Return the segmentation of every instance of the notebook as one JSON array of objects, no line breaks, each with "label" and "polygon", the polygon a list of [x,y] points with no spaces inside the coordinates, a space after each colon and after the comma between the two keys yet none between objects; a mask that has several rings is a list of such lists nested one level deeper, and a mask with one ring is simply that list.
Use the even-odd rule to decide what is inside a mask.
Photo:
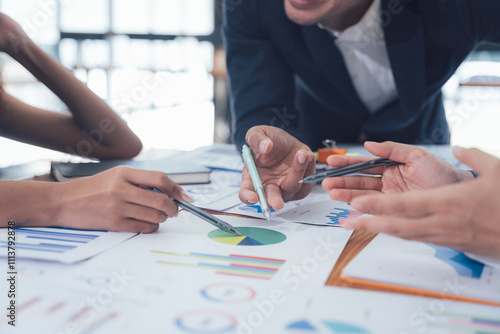
[{"label": "notebook", "polygon": [[117,166],[127,166],[140,169],[159,171],[166,173],[171,180],[179,184],[193,184],[206,183],[210,182],[210,174],[211,170],[190,160],[179,159],[169,157],[157,160],[105,160],[98,162],[72,163],[68,162],[51,162],[51,175],[58,181],[62,182],[81,177],[90,176],[104,171]]}]

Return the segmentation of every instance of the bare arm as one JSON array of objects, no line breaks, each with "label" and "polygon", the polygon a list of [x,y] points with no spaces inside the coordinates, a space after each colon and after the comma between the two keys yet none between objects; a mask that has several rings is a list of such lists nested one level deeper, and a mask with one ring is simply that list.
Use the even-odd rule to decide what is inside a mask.
[{"label": "bare arm", "polygon": [[[178,207],[166,194],[178,200],[193,201],[183,190],[180,186],[173,182],[163,172],[136,169],[120,166],[95,175],[64,183],[24,181],[0,181],[0,227],[6,227],[10,220],[15,221],[17,226],[53,226],[84,229],[103,229],[113,231],[127,231],[147,233],[157,230],[160,224],[168,218],[177,216]],[[139,185],[160,188],[164,194],[142,189]]]},{"label": "bare arm", "polygon": [[142,148],[142,144],[139,138],[131,131],[123,120],[100,98],[81,82],[68,70],[38,47],[22,30],[16,22],[0,12],[0,29],[2,33],[0,40],[0,50],[7,53],[27,69],[57,95],[68,107],[71,111],[71,115],[52,112],[35,108],[24,103],[5,93],[2,97],[3,103],[0,108],[0,131],[3,136],[28,143],[68,153],[98,158],[130,158],[138,154]]}]

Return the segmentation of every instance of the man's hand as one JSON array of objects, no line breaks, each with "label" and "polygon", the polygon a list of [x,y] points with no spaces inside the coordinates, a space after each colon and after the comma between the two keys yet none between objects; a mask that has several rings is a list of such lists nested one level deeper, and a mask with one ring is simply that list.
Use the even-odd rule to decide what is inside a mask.
[{"label": "man's hand", "polygon": [[[461,170],[434,155],[424,148],[391,142],[378,143],[372,142],[366,142],[364,147],[371,153],[376,156],[404,163],[404,165],[374,168],[363,172],[368,175],[383,175],[379,178],[359,176],[349,176],[324,179],[322,185],[325,189],[330,191],[330,197],[335,200],[350,202],[357,196],[380,193],[398,193],[410,191],[428,189],[453,183],[466,179],[473,178],[470,172]],[[331,155],[327,161],[332,167],[341,167],[373,159],[366,157],[353,157],[338,155]]]},{"label": "man's hand", "polygon": [[[304,198],[312,190],[313,184],[300,184],[299,181],[304,177],[313,174],[315,170],[315,157],[310,148],[279,128],[268,126],[255,126],[248,131],[246,137],[246,141],[253,152],[254,159],[264,188],[269,206],[276,210],[283,209],[284,202]],[[256,193],[246,166],[243,171],[241,190],[240,188],[239,196],[241,201],[248,204],[254,204],[258,202],[258,195]]]},{"label": "man's hand", "polygon": [[477,254],[500,258],[500,191],[500,160],[476,149],[465,149],[455,148],[454,153],[458,160],[466,164],[479,173],[479,178],[426,191],[411,192],[404,194],[370,195],[355,198],[351,203],[352,207],[358,210],[375,216],[367,216],[351,219],[344,223],[345,228],[385,233],[406,239],[432,243],[471,252]]}]

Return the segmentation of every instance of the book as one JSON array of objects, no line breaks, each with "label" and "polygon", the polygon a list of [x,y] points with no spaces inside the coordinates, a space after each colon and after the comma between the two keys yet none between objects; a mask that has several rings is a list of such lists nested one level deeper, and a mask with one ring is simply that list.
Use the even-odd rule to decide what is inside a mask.
[{"label": "book", "polygon": [[168,157],[163,159],[153,160],[105,160],[97,162],[85,162],[81,163],[61,162],[51,162],[51,174],[55,180],[62,182],[68,181],[76,178],[90,176],[118,166],[126,166],[145,170],[160,171],[166,173],[171,180],[179,184],[192,184],[209,183],[211,170],[190,160],[181,159]]}]

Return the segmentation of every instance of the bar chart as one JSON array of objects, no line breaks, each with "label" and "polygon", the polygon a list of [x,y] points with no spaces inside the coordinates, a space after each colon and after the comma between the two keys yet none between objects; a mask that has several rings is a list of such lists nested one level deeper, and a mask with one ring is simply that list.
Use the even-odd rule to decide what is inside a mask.
[{"label": "bar chart", "polygon": [[[112,232],[93,230],[84,230],[52,227],[54,228],[15,228],[15,246],[16,256],[20,258],[24,258],[56,261],[66,263],[73,263],[93,256],[130,238],[136,235],[136,233],[122,232]],[[6,229],[0,229],[0,248],[8,248],[8,243]],[[7,253],[1,251],[0,256]]]},{"label": "bar chart", "polygon": [[157,260],[155,263],[167,265],[187,267],[199,269],[210,270],[216,274],[251,278],[267,280],[271,280],[281,267],[286,261],[284,260],[260,257],[248,256],[232,254],[228,255],[219,255],[193,252],[186,254],[182,254],[169,252],[165,252],[157,250],[151,250],[151,252],[164,255],[166,259]]}]

